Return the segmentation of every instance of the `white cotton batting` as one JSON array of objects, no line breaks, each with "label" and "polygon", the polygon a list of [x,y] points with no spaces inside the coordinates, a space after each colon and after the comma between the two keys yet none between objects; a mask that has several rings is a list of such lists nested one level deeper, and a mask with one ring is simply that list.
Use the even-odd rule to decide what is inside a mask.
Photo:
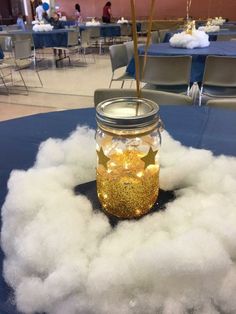
[{"label": "white cotton batting", "polygon": [[169,42],[172,47],[183,48],[191,49],[196,48],[202,48],[210,46],[209,37],[205,32],[197,30],[193,30],[192,33],[193,34],[188,34],[185,32],[177,33],[172,36]]},{"label": "white cotton batting", "polygon": [[41,144],[34,167],[26,171],[13,171],[8,184],[9,191],[2,212],[2,247],[6,255],[4,263],[4,276],[9,285],[13,287],[17,306],[20,311],[27,314],[42,312],[50,314],[133,314],[186,314],[190,311],[199,314],[236,313],[236,303],[235,299],[236,281],[236,159],[224,156],[214,157],[210,151],[187,148],[171,138],[167,132],[163,132],[163,143],[161,151],[161,163],[160,184],[163,189],[175,190],[177,198],[166,206],[166,211],[148,215],[137,221],[122,221],[113,230],[103,212],[94,211],[90,202],[86,197],[72,193],[74,186],[95,179],[96,156],[94,131],[80,126],[67,140],[50,139]]}]

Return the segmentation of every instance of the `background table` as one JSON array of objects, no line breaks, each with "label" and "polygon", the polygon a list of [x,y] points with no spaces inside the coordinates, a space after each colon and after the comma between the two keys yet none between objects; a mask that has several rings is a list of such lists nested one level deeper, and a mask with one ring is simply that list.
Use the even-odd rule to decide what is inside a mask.
[{"label": "background table", "polygon": [[[169,43],[151,44],[148,50],[148,55],[155,56],[171,56],[188,55],[192,56],[191,81],[192,82],[201,82],[203,77],[204,70],[206,57],[209,55],[230,56],[236,56],[236,41],[218,41],[214,42],[211,42],[209,47],[203,48],[188,49],[182,48],[175,48],[171,47]],[[134,77],[135,73],[135,66],[134,59],[132,59],[127,68],[127,72]],[[144,46],[143,46],[139,48],[139,54],[142,55],[146,52]]]},{"label": "background table", "polygon": [[[2,207],[7,191],[7,180],[12,169],[27,169],[33,166],[39,145],[43,141],[50,137],[65,138],[75,129],[78,124],[86,124],[92,128],[96,128],[95,119],[95,109],[90,109],[70,110],[38,115],[11,120],[0,123],[0,147],[1,151],[0,158],[0,208]],[[205,107],[187,106],[163,106],[160,110],[161,117],[164,123],[166,130],[176,139],[185,145],[199,148],[210,149],[215,155],[224,154],[236,156],[236,111],[217,109]],[[6,285],[0,274],[0,314],[16,314],[17,312],[9,300],[11,291]],[[0,249],[0,269],[2,274],[3,253]]]},{"label": "background table", "polygon": [[34,43],[35,48],[37,49],[47,47],[58,47],[67,46],[68,34],[70,30],[66,29],[57,29],[59,30],[55,30],[44,32],[36,32],[28,30],[29,31],[16,31],[4,32],[0,32],[0,36],[7,36],[12,37],[17,36],[32,35]]},{"label": "background table", "polygon": [[117,37],[121,36],[121,28],[120,24],[115,24],[117,23],[111,24],[107,24],[103,23],[105,24],[95,25],[88,25],[90,26],[83,24],[78,24],[79,27],[81,31],[95,27],[100,29],[100,36],[103,37]]},{"label": "background table", "polygon": [[[236,36],[236,31],[231,31],[227,29],[222,29],[217,32],[211,32],[207,33],[209,36],[209,41],[216,41],[219,35],[222,36]],[[176,32],[167,32],[165,36],[163,41],[164,43],[168,43],[170,39],[174,34],[182,32],[180,31]]]},{"label": "background table", "polygon": [[61,20],[61,22],[64,26],[65,27],[72,27],[77,25],[78,23],[78,22],[74,20],[70,20],[64,21]]}]

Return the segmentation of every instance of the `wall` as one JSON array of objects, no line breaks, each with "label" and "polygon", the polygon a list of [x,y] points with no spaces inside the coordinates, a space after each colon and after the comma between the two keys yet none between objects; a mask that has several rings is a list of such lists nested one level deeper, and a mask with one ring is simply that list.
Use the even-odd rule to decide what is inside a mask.
[{"label": "wall", "polygon": [[[208,17],[208,11],[210,11],[210,16],[222,16],[230,18],[232,20],[236,20],[236,0],[192,0],[192,5],[190,15],[195,18],[204,17]],[[157,0],[156,3],[155,14],[155,18],[161,19],[165,19],[169,18],[174,19],[180,17],[184,17],[186,14],[186,0]],[[78,0],[81,6],[82,13],[84,17],[91,16],[101,17],[102,13],[102,9],[106,1],[102,0]],[[113,14],[116,17],[124,16],[125,17],[130,17],[130,0],[111,0],[112,4],[112,8]],[[62,11],[66,12],[66,16],[73,16],[74,8],[76,1],[70,0],[55,0],[55,4],[59,5]],[[148,7],[151,0],[136,0],[136,4],[137,14],[138,17],[144,17],[148,16]]]},{"label": "wall", "polygon": [[4,18],[9,17],[11,14],[11,2],[8,0],[0,0],[0,15]]}]

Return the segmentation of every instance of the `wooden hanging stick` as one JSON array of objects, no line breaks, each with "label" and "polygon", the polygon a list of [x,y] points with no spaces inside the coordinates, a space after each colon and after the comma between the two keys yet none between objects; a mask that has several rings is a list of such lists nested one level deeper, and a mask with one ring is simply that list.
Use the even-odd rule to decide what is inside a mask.
[{"label": "wooden hanging stick", "polygon": [[147,55],[148,49],[150,45],[151,39],[151,32],[152,28],[153,16],[155,4],[155,0],[151,0],[150,12],[149,15],[148,28],[146,44],[145,49],[144,61],[143,65],[142,74],[142,78],[144,77],[145,69],[147,61]]},{"label": "wooden hanging stick", "polygon": [[137,97],[140,98],[141,98],[140,81],[140,68],[139,64],[138,47],[137,30],[136,23],[136,19],[135,4],[135,0],[130,0],[131,5],[132,23],[132,28],[134,47],[134,54],[135,66],[136,84]]}]

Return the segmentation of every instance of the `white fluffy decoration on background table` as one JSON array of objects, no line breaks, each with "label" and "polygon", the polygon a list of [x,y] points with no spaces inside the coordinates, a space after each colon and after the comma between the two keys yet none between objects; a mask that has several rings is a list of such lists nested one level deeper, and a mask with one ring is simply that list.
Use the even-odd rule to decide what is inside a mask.
[{"label": "white fluffy decoration on background table", "polygon": [[53,30],[53,26],[49,24],[35,24],[32,29],[34,30],[32,31],[39,32],[44,32],[51,31]]},{"label": "white fluffy decoration on background table", "polygon": [[97,26],[101,25],[99,21],[95,22],[97,21],[92,22],[91,20],[90,22],[86,22],[86,24],[84,25],[89,26]]},{"label": "white fluffy decoration on background table", "polygon": [[120,19],[116,22],[119,24],[128,24],[129,23],[128,20],[127,20],[123,18]]},{"label": "white fluffy decoration on background table", "polygon": [[171,37],[169,42],[172,47],[183,48],[193,49],[194,48],[202,48],[210,46],[209,37],[205,32],[202,31],[194,30],[192,31],[192,35],[185,32],[177,33],[175,34]]},{"label": "white fluffy decoration on background table", "polygon": [[105,215],[93,211],[91,203],[86,197],[73,194],[74,185],[95,179],[95,165],[96,161],[94,131],[80,126],[67,140],[49,139],[41,144],[34,167],[26,171],[16,170],[12,172],[8,185],[9,191],[2,212],[2,246],[6,256],[4,263],[4,278],[15,290],[17,308],[24,313],[46,312],[52,314],[74,314],[78,313],[101,314],[142,314],[146,313],[183,314],[193,309],[195,314],[236,313],[236,192],[236,158],[223,156],[213,157],[209,151],[186,148],[163,131],[163,144],[161,152],[161,176],[160,180],[162,189],[176,190],[177,199],[167,205],[166,211],[148,215],[140,220],[120,222],[116,228],[112,229]]},{"label": "white fluffy decoration on background table", "polygon": [[211,24],[214,25],[219,25],[219,26],[223,25],[226,21],[226,20],[220,17],[221,18],[215,18],[211,20]]},{"label": "white fluffy decoration on background table", "polygon": [[202,26],[198,28],[199,31],[203,31],[207,33],[208,32],[219,32],[220,30],[220,26],[214,25],[210,25],[212,26]]}]

